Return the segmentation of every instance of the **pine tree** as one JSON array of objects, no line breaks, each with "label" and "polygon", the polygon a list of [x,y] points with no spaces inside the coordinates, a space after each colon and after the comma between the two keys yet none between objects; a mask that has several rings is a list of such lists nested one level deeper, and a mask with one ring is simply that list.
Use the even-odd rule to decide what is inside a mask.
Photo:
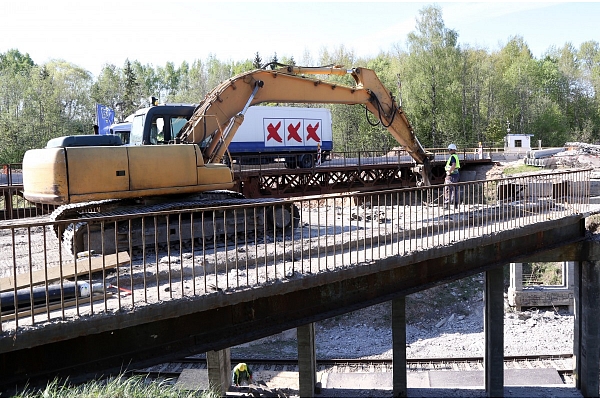
[{"label": "pine tree", "polygon": [[253,63],[253,67],[257,69],[263,68],[262,67],[262,60],[259,54],[259,52],[256,52],[255,57]]},{"label": "pine tree", "polygon": [[139,84],[137,80],[131,64],[127,58],[123,71],[124,77],[123,109],[124,115],[128,115],[132,113],[136,110],[137,106],[135,100],[136,95]]}]

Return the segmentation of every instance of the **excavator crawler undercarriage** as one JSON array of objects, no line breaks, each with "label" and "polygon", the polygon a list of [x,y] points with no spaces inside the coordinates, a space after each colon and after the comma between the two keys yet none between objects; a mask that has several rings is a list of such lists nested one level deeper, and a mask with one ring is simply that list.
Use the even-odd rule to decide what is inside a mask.
[{"label": "excavator crawler undercarriage", "polygon": [[264,238],[265,234],[288,233],[297,227],[299,222],[299,212],[296,206],[288,203],[272,204],[270,199],[247,199],[235,192],[223,191],[216,191],[201,194],[188,199],[150,204],[136,204],[132,201],[127,202],[111,200],[58,208],[52,215],[57,235],[62,238],[63,247],[70,253],[75,255],[82,252],[90,251],[98,253],[115,253],[119,251],[129,251],[135,254],[145,249],[161,249],[169,246],[186,248],[190,248],[193,242],[196,248],[205,248],[220,245],[234,245]]}]

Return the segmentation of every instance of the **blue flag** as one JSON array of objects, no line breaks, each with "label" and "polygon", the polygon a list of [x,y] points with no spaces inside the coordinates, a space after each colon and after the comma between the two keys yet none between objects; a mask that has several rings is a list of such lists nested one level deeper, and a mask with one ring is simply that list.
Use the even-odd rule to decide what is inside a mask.
[{"label": "blue flag", "polygon": [[104,135],[109,134],[109,128],[114,122],[114,118],[115,114],[114,110],[107,106],[101,104],[97,104],[97,114],[96,118],[98,127],[99,134]]}]

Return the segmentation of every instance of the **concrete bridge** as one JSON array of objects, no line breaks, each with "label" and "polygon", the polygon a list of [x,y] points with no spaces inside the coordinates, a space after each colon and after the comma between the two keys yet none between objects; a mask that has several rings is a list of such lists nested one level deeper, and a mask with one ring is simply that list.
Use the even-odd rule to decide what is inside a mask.
[{"label": "concrete bridge", "polygon": [[[70,221],[56,226],[45,218],[7,222],[0,226],[0,287],[3,316],[0,334],[0,388],[44,381],[49,375],[82,378],[152,365],[180,356],[207,352],[210,380],[225,389],[229,382],[228,348],[297,327],[301,397],[313,397],[316,377],[314,322],[386,301],[392,301],[394,366],[393,378],[394,396],[406,396],[406,343],[404,296],[427,288],[485,271],[485,388],[489,396],[503,396],[503,329],[495,329],[503,324],[503,266],[511,262],[575,260],[575,376],[583,396],[598,397],[600,340],[597,297],[600,290],[600,267],[597,246],[585,231],[585,219],[599,211],[590,205],[589,170],[574,170],[487,181],[466,182],[456,185],[462,203],[456,208],[443,208],[444,186],[291,199],[248,206],[208,207],[192,210],[147,212],[143,221],[130,215],[90,215],[72,222],[83,228],[79,258],[71,256],[54,234],[72,229]],[[293,204],[300,212],[291,229],[277,230],[277,216]],[[100,255],[91,255],[93,233],[100,239]],[[232,215],[239,221],[228,232],[224,221]],[[158,244],[168,234],[170,247]]]}]

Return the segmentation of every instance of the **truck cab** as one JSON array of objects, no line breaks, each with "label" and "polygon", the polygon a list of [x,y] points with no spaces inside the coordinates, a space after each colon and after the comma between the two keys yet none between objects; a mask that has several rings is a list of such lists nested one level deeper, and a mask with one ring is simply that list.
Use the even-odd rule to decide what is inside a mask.
[{"label": "truck cab", "polygon": [[129,145],[154,145],[174,142],[177,135],[186,123],[192,116],[197,105],[193,104],[167,104],[153,106],[141,109],[135,112],[131,124],[131,128]]}]

